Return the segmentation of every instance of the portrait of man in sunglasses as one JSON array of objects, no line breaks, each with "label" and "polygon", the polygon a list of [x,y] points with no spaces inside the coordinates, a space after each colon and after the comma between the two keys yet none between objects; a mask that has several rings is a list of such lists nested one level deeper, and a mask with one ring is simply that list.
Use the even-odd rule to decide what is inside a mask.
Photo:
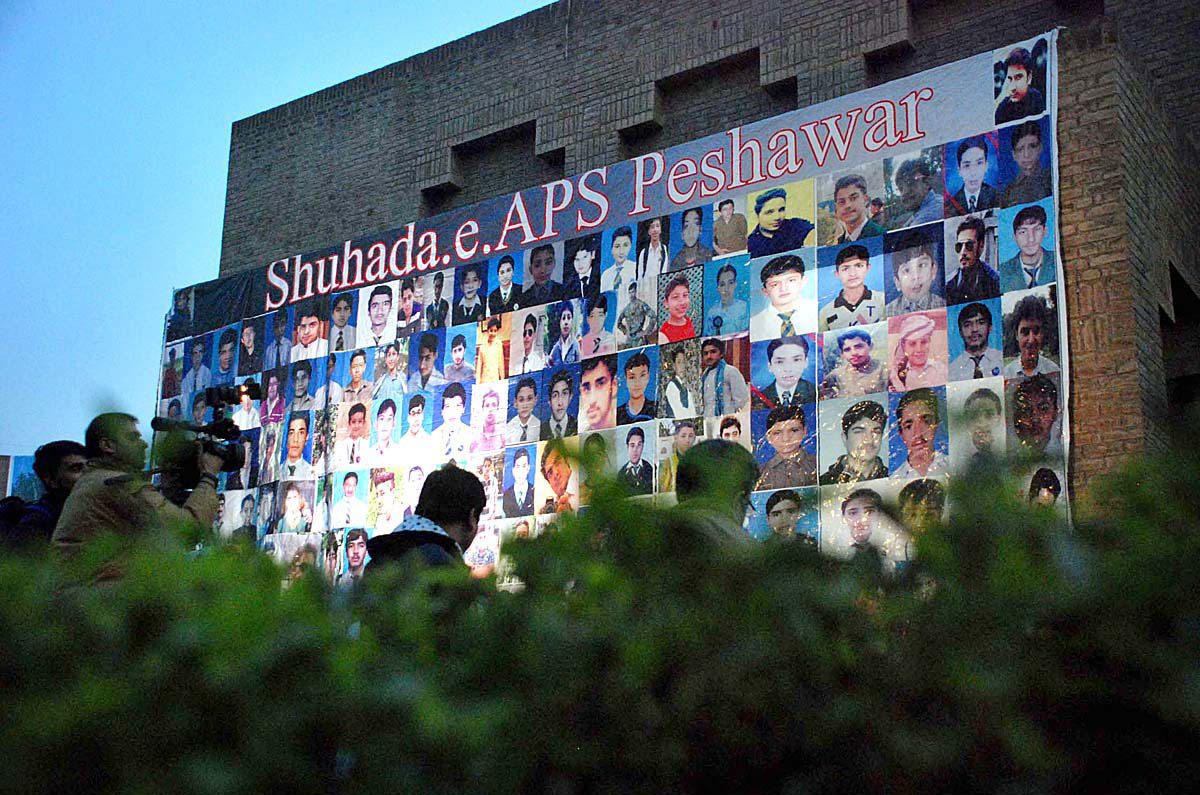
[{"label": "portrait of man in sunglasses", "polygon": [[983,258],[986,235],[985,223],[978,217],[968,216],[958,226],[954,249],[959,268],[956,274],[947,281],[946,292],[947,304],[952,305],[995,298],[1000,295],[999,275]]}]

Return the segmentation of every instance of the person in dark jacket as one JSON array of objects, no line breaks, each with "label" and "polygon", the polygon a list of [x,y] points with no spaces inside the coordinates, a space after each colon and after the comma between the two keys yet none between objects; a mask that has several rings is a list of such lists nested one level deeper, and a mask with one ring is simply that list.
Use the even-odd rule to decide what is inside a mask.
[{"label": "person in dark jacket", "polygon": [[373,537],[366,543],[370,559],[365,572],[373,574],[414,555],[425,564],[431,566],[464,565],[463,554],[476,535],[480,516],[486,505],[486,494],[482,484],[474,474],[450,464],[430,474],[426,479],[414,514],[406,518],[390,533]]},{"label": "person in dark jacket", "polygon": [[44,486],[44,495],[36,501],[23,504],[15,520],[10,527],[5,527],[5,541],[13,547],[36,548],[41,551],[47,548],[67,497],[83,473],[87,460],[84,446],[74,441],[61,440],[44,444],[36,450],[33,465],[34,472]]}]

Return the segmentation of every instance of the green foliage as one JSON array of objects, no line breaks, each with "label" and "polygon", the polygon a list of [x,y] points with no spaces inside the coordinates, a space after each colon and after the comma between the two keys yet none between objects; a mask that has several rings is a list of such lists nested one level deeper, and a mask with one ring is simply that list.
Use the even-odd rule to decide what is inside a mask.
[{"label": "green foliage", "polygon": [[525,588],[509,594],[460,570],[400,570],[349,599],[330,592],[312,575],[282,589],[281,571],[260,555],[230,546],[193,558],[166,544],[142,546],[114,588],[65,590],[49,560],[0,563],[0,682],[0,790],[7,792],[217,793],[284,792],[912,792],[947,791],[1066,792],[1164,790],[1197,779],[1200,734],[1200,459],[1143,464],[1109,484],[1092,484],[1106,504],[1071,530],[1052,512],[1028,512],[995,477],[955,484],[956,521],[927,531],[917,541],[922,565],[897,582],[882,580],[870,558],[836,563],[796,543],[716,547],[677,511],[658,510],[600,488],[586,516],[565,518],[560,531],[508,546]]}]

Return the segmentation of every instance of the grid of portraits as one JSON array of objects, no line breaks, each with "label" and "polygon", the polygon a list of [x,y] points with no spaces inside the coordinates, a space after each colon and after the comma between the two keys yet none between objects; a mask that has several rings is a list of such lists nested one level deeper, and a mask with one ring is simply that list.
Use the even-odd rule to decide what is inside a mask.
[{"label": "grid of portraits", "polygon": [[222,532],[255,538],[285,560],[307,545],[320,551],[332,579],[358,576],[368,537],[389,531],[413,512],[426,474],[451,460],[478,473],[489,497],[480,538],[469,556],[495,564],[501,537],[539,533],[548,517],[586,505],[596,476],[616,476],[636,499],[670,499],[680,456],[701,439],[722,438],[747,446],[761,468],[745,527],[755,539],[796,538],[839,556],[869,543],[893,566],[905,565],[913,540],[878,509],[895,499],[913,527],[945,511],[948,479],[980,462],[1005,460],[1015,468],[1030,499],[1055,501],[1065,483],[1058,281],[1052,171],[1052,120],[1046,112],[1046,41],[1042,38],[997,55],[996,126],[971,136],[837,169],[810,179],[718,197],[660,217],[634,219],[568,240],[317,298],[170,343],[163,352],[161,414],[201,423],[212,417],[204,388],[254,379],[264,396],[228,409],[243,434],[246,465],[223,476]]}]

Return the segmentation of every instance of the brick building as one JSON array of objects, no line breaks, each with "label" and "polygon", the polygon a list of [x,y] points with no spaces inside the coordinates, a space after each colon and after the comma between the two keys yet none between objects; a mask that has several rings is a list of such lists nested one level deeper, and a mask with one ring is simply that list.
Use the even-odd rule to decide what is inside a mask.
[{"label": "brick building", "polygon": [[830,0],[818,3],[715,0],[704,4],[666,0],[651,6],[631,0],[563,1],[238,122],[233,125],[220,275],[262,266],[273,259],[383,229],[836,97],[1061,27],[1059,111],[1061,237],[1069,318],[1073,477],[1077,488],[1131,454],[1164,446],[1171,423],[1200,392],[1200,262],[1185,232],[1189,215],[1200,205],[1200,79],[1200,4],[1186,0],[1075,0],[997,0]]}]

